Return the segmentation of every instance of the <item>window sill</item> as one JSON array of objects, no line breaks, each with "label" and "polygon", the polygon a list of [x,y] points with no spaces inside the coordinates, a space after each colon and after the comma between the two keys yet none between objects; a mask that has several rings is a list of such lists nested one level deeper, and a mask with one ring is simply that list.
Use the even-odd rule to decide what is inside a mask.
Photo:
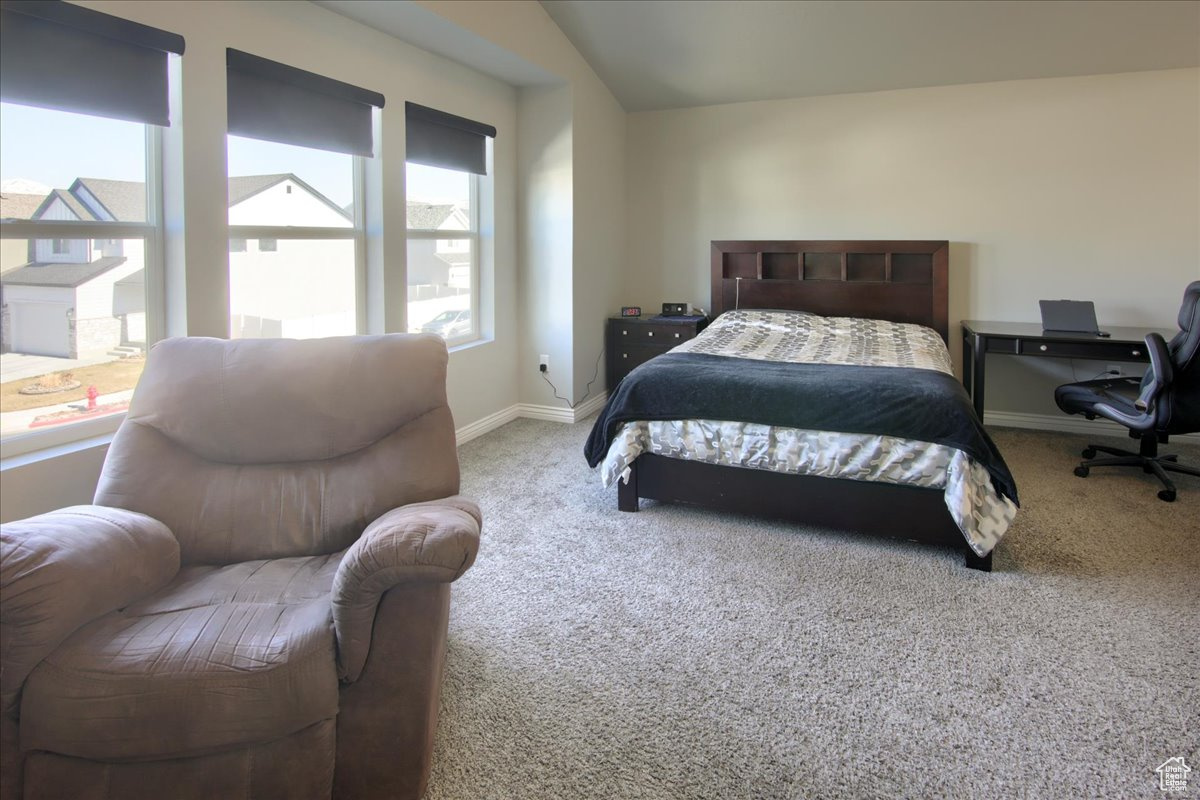
[{"label": "window sill", "polygon": [[493,343],[495,339],[488,337],[482,337],[469,341],[448,345],[448,353],[453,354],[470,350]]},{"label": "window sill", "polygon": [[126,415],[122,413],[99,419],[78,423],[61,430],[45,431],[15,436],[0,444],[0,472],[13,468],[108,444]]}]

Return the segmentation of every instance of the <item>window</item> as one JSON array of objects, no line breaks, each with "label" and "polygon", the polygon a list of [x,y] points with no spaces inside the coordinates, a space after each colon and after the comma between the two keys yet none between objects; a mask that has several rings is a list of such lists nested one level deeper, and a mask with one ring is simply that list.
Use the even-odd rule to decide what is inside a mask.
[{"label": "window", "polygon": [[439,334],[451,344],[478,338],[478,285],[478,176],[469,173],[410,163],[406,165],[407,202],[408,326],[410,332],[431,332]]},{"label": "window", "polygon": [[[10,4],[0,10],[5,62],[0,77],[0,172],[4,193],[0,211],[3,361],[0,370],[0,436],[6,456],[111,431],[123,415],[141,371],[144,352],[163,327],[159,154],[162,128],[168,125],[167,59],[184,51],[181,37],[67,3]],[[46,52],[56,53],[54,69],[37,55]]]},{"label": "window", "polygon": [[[363,329],[364,294],[363,158],[372,156],[372,108],[383,106],[383,98],[377,94],[235,50],[228,50],[229,128],[228,136],[230,259],[230,337],[272,337],[305,338],[353,334]],[[258,240],[257,248],[246,247],[249,239]]]},{"label": "window", "polygon": [[406,166],[407,211],[408,331],[440,334],[451,345],[480,338],[480,176],[487,174],[488,138],[496,136],[495,128],[408,102],[406,109],[408,162]]}]

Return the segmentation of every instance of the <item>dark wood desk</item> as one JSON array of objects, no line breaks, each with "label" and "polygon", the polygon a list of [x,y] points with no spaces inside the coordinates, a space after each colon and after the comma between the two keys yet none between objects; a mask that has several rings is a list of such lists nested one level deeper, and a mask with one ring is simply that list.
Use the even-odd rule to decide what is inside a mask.
[{"label": "dark wood desk", "polygon": [[986,355],[993,353],[1023,356],[1090,359],[1113,362],[1149,362],[1144,340],[1147,333],[1156,332],[1169,341],[1178,330],[1105,326],[1111,337],[1102,337],[1089,334],[1045,332],[1039,323],[1022,323],[962,320],[963,334],[962,371],[964,385],[973,398],[975,410],[982,422],[984,413]]}]

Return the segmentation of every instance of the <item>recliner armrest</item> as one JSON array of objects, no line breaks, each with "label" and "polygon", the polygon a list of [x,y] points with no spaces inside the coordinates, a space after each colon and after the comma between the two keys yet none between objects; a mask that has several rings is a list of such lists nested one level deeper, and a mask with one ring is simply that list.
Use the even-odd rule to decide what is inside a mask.
[{"label": "recliner armrest", "polygon": [[390,511],[371,524],[345,554],[335,576],[332,592],[332,613],[337,640],[339,677],[345,681],[355,681],[361,672],[369,651],[375,615],[380,599],[387,590],[402,583],[425,582],[453,582],[471,566],[477,554],[482,517],[476,503],[459,495],[435,501],[409,505]]},{"label": "recliner armrest", "polygon": [[166,525],[143,514],[109,507],[82,504],[0,526],[0,706],[5,714],[13,711],[27,675],[74,631],[94,619],[129,604],[167,584],[180,570],[179,543]]}]

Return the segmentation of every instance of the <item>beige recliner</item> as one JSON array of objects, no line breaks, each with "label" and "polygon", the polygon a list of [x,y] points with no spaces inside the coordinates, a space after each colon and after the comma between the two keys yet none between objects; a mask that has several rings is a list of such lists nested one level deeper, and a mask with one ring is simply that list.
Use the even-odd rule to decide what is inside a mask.
[{"label": "beige recliner", "polygon": [[445,391],[447,348],[434,336],[389,335],[300,341],[173,338],[153,347],[126,419],[110,447],[93,502],[2,526],[0,577],[0,786],[4,799],[31,798],[417,798],[428,778],[445,648],[451,583],[474,562],[482,517],[475,503],[458,496],[459,476],[454,429]]}]

